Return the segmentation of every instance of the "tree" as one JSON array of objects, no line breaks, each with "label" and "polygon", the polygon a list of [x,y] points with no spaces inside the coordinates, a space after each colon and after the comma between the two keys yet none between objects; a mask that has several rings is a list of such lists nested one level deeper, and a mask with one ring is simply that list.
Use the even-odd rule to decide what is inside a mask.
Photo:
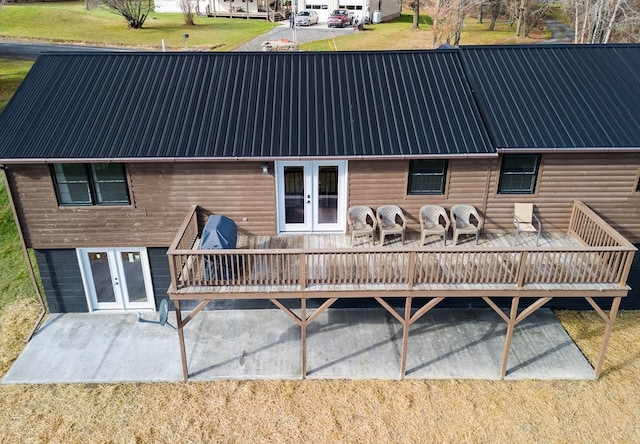
[{"label": "tree", "polygon": [[640,38],[640,2],[636,0],[565,0],[565,9],[572,15],[574,24],[574,43],[580,43],[637,42]]},{"label": "tree", "polygon": [[435,0],[433,19],[433,46],[435,47],[444,43],[458,46],[460,42],[462,29],[464,24],[464,20],[468,16],[481,4],[482,0]]},{"label": "tree", "polygon": [[183,14],[185,25],[190,26],[195,26],[194,20],[195,10],[195,6],[193,2],[189,0],[180,0],[180,4],[181,10]]},{"label": "tree", "polygon": [[104,0],[104,4],[115,13],[123,16],[125,19],[129,28],[137,29],[141,29],[148,15],[154,8],[154,0]]}]

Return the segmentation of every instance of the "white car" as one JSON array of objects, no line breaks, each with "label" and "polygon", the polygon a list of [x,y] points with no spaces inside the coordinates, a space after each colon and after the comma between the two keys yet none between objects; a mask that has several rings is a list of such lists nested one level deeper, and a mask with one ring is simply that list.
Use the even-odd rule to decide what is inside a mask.
[{"label": "white car", "polygon": [[318,14],[312,10],[304,10],[299,12],[296,16],[295,21],[296,26],[309,26],[313,24],[317,24],[319,20]]}]

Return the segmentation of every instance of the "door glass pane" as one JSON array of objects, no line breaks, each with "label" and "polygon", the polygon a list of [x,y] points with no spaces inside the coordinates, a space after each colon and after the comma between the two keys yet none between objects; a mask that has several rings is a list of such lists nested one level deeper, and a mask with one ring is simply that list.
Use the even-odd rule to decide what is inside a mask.
[{"label": "door glass pane", "polygon": [[108,257],[106,252],[92,252],[88,254],[97,300],[98,303],[112,303],[116,302],[116,299],[113,287]]},{"label": "door glass pane", "polygon": [[121,252],[121,261],[125,276],[126,288],[126,294],[129,302],[146,302],[147,300],[141,257],[139,252]]},{"label": "door glass pane", "polygon": [[296,223],[305,223],[304,214],[305,205],[304,186],[304,167],[300,166],[284,166],[284,183],[285,205],[285,223],[289,224]]},{"label": "door glass pane", "polygon": [[318,169],[318,188],[317,192],[318,206],[318,223],[338,223],[338,166],[320,166]]}]

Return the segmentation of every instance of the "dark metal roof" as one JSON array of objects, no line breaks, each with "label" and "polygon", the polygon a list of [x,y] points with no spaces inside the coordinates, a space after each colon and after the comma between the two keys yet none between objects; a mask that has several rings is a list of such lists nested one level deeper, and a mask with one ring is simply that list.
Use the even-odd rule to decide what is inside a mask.
[{"label": "dark metal roof", "polygon": [[435,51],[299,53],[103,53],[45,54],[38,59],[0,118],[0,160],[7,162],[20,160],[91,159],[209,159],[282,158],[422,156],[495,155],[463,71],[457,50]]},{"label": "dark metal roof", "polygon": [[464,66],[490,133],[498,151],[540,151],[557,149],[580,150],[640,150],[640,119],[637,114],[640,101],[640,45],[539,45],[534,46],[502,46],[464,47],[460,50]]}]

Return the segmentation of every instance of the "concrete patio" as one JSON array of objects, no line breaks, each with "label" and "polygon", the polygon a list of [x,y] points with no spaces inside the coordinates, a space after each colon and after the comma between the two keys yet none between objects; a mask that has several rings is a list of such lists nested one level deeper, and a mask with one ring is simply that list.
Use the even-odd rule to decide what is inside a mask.
[{"label": "concrete patio", "polygon": [[[49,317],[2,380],[2,384],[37,383],[99,383],[183,381],[177,331],[167,325],[138,322],[136,313],[122,314],[94,313],[90,314],[54,314]],[[185,328],[190,381],[200,381],[227,379],[299,379],[301,374],[300,351],[300,329],[279,309],[251,309],[247,310],[213,310],[201,312]],[[434,309],[412,326],[409,339],[406,379],[499,379],[506,325],[492,309]],[[402,326],[383,309],[335,309],[326,310],[309,328],[307,344],[308,379],[399,379]],[[594,379],[593,369],[549,309],[540,309],[516,327],[505,379]],[[171,313],[168,321],[175,325],[175,314]],[[153,321],[155,314],[147,314],[146,318]]]}]

